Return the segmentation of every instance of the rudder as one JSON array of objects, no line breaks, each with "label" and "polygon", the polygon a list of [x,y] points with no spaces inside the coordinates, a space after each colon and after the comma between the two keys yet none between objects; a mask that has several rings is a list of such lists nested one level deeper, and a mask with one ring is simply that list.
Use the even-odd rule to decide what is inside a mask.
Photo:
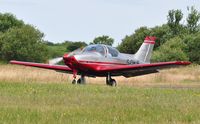
[{"label": "rudder", "polygon": [[137,61],[138,60],[143,63],[150,63],[150,60],[153,49],[155,43],[156,37],[147,36],[144,41],[140,48],[139,49],[136,53],[134,57]]}]

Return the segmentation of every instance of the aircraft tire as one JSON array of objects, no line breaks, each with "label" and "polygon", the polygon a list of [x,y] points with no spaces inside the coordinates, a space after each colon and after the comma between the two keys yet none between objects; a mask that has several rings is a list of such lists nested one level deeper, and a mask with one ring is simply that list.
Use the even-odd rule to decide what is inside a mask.
[{"label": "aircraft tire", "polygon": [[72,84],[76,84],[76,80],[74,79],[72,82]]},{"label": "aircraft tire", "polygon": [[81,79],[78,79],[77,82],[77,84],[81,84]]},{"label": "aircraft tire", "polygon": [[77,80],[77,84],[85,84],[85,80],[80,78]]},{"label": "aircraft tire", "polygon": [[112,86],[117,86],[117,83],[115,79],[111,79],[111,80],[106,82],[107,85]]},{"label": "aircraft tire", "polygon": [[117,86],[117,83],[115,79],[111,79],[110,84],[112,86]]}]

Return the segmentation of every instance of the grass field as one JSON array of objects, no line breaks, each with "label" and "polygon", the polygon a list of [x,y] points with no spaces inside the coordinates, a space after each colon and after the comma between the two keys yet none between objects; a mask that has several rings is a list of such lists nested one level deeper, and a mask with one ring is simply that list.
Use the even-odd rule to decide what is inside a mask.
[{"label": "grass field", "polygon": [[30,123],[44,123],[48,124],[61,123],[59,124],[68,123],[79,123],[83,124],[94,123],[100,124],[105,123],[131,123],[139,124],[146,123],[154,124],[156,123],[177,124],[200,123],[200,85],[199,66],[193,66],[184,68],[167,70],[157,74],[127,79],[120,77],[116,78],[119,82],[118,87],[109,87],[104,85],[104,79],[100,78],[92,79],[88,78],[89,85],[73,85],[70,83],[71,79],[71,75],[60,74],[56,72],[39,69],[18,66],[2,65],[0,67],[0,123],[13,123],[17,124]]}]

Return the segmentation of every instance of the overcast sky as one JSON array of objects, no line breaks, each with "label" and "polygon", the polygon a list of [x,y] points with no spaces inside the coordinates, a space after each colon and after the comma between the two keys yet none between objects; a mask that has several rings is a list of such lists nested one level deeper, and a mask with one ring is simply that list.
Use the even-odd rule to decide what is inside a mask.
[{"label": "overcast sky", "polygon": [[75,41],[85,41],[88,43],[93,40],[96,36],[103,35],[109,35],[115,39],[115,47],[123,39],[125,35],[132,34],[137,27],[146,26],[151,27],[165,23],[166,23],[166,17],[168,10],[173,9],[181,9],[185,13],[187,13],[187,6],[193,6],[200,11],[200,0],[136,0],[73,0],[0,0],[0,13],[8,12],[13,13],[18,18],[23,20],[27,23],[31,24],[35,26],[42,31],[45,35],[45,40],[48,40],[52,42],[62,42],[66,40]]}]

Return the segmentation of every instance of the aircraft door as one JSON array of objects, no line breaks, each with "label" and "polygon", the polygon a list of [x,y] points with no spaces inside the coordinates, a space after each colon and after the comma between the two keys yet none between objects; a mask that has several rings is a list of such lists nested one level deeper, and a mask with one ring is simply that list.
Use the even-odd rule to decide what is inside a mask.
[{"label": "aircraft door", "polygon": [[122,61],[120,57],[119,56],[119,51],[116,49],[112,47],[108,46],[106,46],[106,59],[108,62],[117,63],[122,63]]}]

